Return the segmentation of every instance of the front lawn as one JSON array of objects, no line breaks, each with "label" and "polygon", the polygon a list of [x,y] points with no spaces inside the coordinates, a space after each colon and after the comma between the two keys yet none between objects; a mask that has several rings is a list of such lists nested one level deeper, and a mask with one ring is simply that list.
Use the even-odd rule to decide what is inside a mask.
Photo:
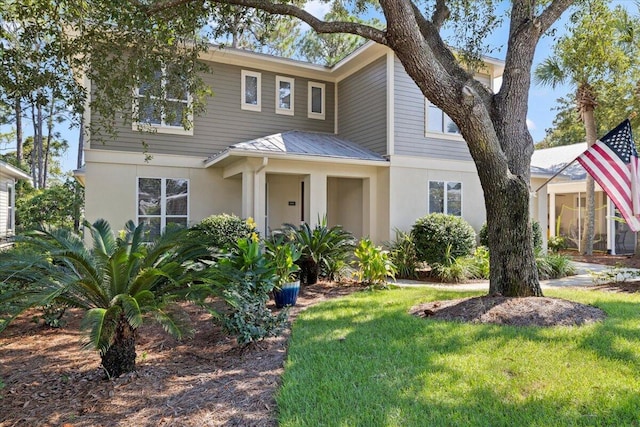
[{"label": "front lawn", "polygon": [[596,305],[609,315],[604,322],[587,326],[543,328],[454,323],[416,318],[408,314],[408,309],[419,302],[460,297],[462,293],[407,288],[381,292],[361,293],[315,306],[300,314],[294,325],[282,387],[277,397],[280,425],[285,426],[593,426],[639,426],[640,420],[640,295],[587,291],[547,291],[548,295]]}]

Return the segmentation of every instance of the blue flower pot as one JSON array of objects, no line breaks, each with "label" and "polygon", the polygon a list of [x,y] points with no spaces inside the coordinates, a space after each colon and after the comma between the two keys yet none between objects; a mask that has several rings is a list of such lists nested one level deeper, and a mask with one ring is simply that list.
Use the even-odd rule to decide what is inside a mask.
[{"label": "blue flower pot", "polygon": [[297,298],[300,288],[300,280],[293,282],[283,284],[280,289],[274,289],[273,293],[275,302],[277,308],[282,308],[286,306],[293,306],[296,304]]}]

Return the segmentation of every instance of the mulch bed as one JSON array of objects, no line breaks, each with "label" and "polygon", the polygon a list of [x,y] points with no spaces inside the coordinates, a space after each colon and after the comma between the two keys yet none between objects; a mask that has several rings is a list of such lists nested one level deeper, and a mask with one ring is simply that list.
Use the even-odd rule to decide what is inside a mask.
[{"label": "mulch bed", "polygon": [[[275,394],[283,369],[289,332],[244,348],[238,346],[235,340],[227,337],[212,323],[208,314],[195,306],[186,305],[196,329],[195,338],[180,342],[166,335],[156,325],[144,324],[139,331],[137,372],[105,381],[97,352],[80,350],[83,339],[78,330],[81,312],[70,310],[66,328],[52,329],[34,324],[31,319],[35,312],[25,314],[0,335],[0,378],[5,383],[0,392],[0,426],[95,426],[275,426]],[[301,310],[318,302],[354,292],[361,288],[322,283],[303,288],[296,307],[289,312],[292,321]]]}]

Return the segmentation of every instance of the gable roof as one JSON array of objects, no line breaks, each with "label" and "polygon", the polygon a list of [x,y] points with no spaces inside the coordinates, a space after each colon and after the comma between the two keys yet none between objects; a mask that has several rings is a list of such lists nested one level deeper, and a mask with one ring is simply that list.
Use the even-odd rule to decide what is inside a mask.
[{"label": "gable roof", "polygon": [[383,164],[388,161],[382,156],[352,142],[332,134],[316,132],[306,132],[293,130],[257,138],[252,140],[231,145],[224,150],[204,160],[206,167],[212,166],[229,157],[246,157],[250,156],[267,157],[293,158],[311,160],[329,159],[344,162],[370,162]]},{"label": "gable roof", "polygon": [[[531,166],[533,167],[546,169],[554,173],[557,172],[574,160],[587,149],[587,142],[542,149],[536,149],[533,154],[531,160]],[[572,180],[581,180],[586,178],[586,170],[577,162],[575,162],[562,172],[562,175],[568,177]]]}]

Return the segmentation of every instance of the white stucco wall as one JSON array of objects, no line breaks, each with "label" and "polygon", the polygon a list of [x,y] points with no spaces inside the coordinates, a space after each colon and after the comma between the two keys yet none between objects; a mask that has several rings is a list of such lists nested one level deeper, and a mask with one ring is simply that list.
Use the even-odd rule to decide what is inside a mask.
[{"label": "white stucco wall", "polygon": [[462,215],[477,232],[486,220],[486,213],[482,188],[473,163],[460,161],[453,161],[402,156],[392,156],[391,163],[389,185],[390,185],[389,196],[389,223],[390,229],[389,233],[393,236],[393,227],[409,231],[417,219],[428,213],[428,181],[453,181],[462,183]]}]

